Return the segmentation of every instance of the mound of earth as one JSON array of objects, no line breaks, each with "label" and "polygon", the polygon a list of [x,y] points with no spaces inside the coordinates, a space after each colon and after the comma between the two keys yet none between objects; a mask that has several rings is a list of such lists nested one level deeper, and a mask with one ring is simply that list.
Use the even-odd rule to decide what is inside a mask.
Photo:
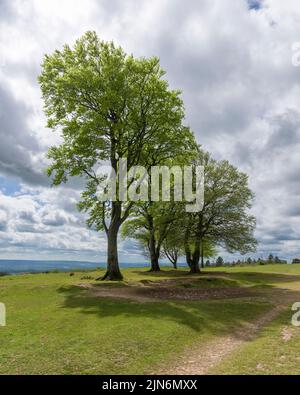
[{"label": "mound of earth", "polygon": [[178,288],[178,285],[186,284],[188,282],[181,280],[165,280],[155,283],[149,281],[138,284],[119,287],[109,286],[101,284],[82,284],[81,286],[89,289],[89,294],[94,297],[99,297],[122,298],[138,301],[153,301],[170,300],[193,301],[213,299],[236,298],[258,296],[258,290],[254,290],[248,287],[221,287],[201,288],[197,287],[187,288]]}]

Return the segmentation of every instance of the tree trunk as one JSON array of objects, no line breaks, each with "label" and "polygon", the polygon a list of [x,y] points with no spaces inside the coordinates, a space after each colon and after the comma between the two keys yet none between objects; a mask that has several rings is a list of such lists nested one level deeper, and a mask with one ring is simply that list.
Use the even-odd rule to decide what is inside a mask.
[{"label": "tree trunk", "polygon": [[197,274],[201,273],[199,265],[199,262],[196,262],[193,260],[190,266],[190,274]]},{"label": "tree trunk", "polygon": [[191,274],[200,273],[200,269],[199,264],[201,252],[200,254],[200,243],[196,242],[195,250],[194,251],[192,255],[191,263],[190,268],[190,272]]},{"label": "tree trunk", "polygon": [[150,254],[151,264],[150,272],[158,272],[160,271],[159,260],[160,251],[157,247],[156,242],[154,231],[153,217],[150,215],[148,215],[148,222],[150,230],[149,250]]},{"label": "tree trunk", "polygon": [[204,268],[204,251],[203,242],[201,242],[201,268]]},{"label": "tree trunk", "polygon": [[173,261],[174,270],[175,269],[177,269],[178,253],[176,249],[174,252]]},{"label": "tree trunk", "polygon": [[123,278],[119,268],[117,242],[119,226],[113,225],[109,227],[107,234],[107,238],[108,242],[107,247],[107,270],[105,274],[101,279],[102,280],[121,281]]},{"label": "tree trunk", "polygon": [[191,269],[192,262],[191,253],[189,250],[188,250],[186,250],[186,262]]},{"label": "tree trunk", "polygon": [[184,244],[185,254],[186,258],[186,262],[191,269],[192,260],[192,257],[189,242],[189,237],[190,235],[189,228],[187,228],[185,233]]},{"label": "tree trunk", "polygon": [[173,265],[174,269],[177,269],[177,258],[175,258],[173,262]]},{"label": "tree trunk", "polygon": [[161,270],[159,264],[158,257],[154,255],[155,256],[151,257],[151,267],[150,272],[159,272]]},{"label": "tree trunk", "polygon": [[153,231],[151,233],[149,247],[151,262],[151,267],[150,272],[158,272],[160,271],[159,260],[159,250],[158,252],[156,246],[156,242]]}]

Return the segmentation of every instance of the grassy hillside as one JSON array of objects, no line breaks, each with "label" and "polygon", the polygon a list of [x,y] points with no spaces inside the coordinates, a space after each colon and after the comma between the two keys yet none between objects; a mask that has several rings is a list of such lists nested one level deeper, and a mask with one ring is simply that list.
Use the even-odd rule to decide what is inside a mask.
[{"label": "grassy hillside", "polygon": [[[218,269],[210,269],[197,276],[187,276],[184,270],[175,271],[167,270],[157,275],[148,273],[143,269],[124,269],[125,281],[120,284],[104,283],[95,281],[102,271],[76,272],[73,277],[66,273],[56,273],[0,277],[0,301],[7,305],[7,327],[0,327],[0,373],[23,374],[77,374],[109,374],[159,372],[160,367],[171,365],[176,356],[195,343],[204,344],[216,338],[229,334],[273,308],[281,294],[283,288],[288,289],[291,297],[297,297],[300,281],[300,266],[273,266]],[[251,372],[261,360],[260,346],[266,347],[269,339],[264,332],[258,340],[253,340],[253,348],[240,353],[222,367],[221,372]],[[287,312],[278,323],[287,325]],[[293,369],[294,359],[286,359]],[[289,347],[288,341],[281,344],[282,348]],[[278,329],[275,322],[271,334]],[[268,347],[272,351],[274,344],[270,343]],[[281,348],[279,354],[285,354]],[[273,357],[270,351],[270,362]]]}]

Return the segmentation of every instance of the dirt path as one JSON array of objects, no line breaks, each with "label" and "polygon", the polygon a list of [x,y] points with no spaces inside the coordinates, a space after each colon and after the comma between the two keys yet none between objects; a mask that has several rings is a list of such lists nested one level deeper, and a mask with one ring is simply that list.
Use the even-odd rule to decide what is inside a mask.
[{"label": "dirt path", "polygon": [[216,339],[203,345],[194,345],[192,349],[188,349],[180,356],[174,362],[173,366],[169,366],[167,370],[163,368],[156,372],[156,374],[187,375],[200,375],[213,374],[213,368],[217,366],[223,359],[234,351],[255,338],[264,327],[275,318],[282,311],[286,308],[286,304],[281,304],[263,315],[253,323],[245,325],[235,332],[228,336],[219,337]]}]

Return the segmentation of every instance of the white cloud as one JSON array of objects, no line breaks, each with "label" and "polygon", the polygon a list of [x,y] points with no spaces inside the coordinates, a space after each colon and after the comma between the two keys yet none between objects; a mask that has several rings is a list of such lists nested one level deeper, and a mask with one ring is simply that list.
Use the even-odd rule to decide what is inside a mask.
[{"label": "white cloud", "polygon": [[[159,55],[172,86],[182,89],[186,107],[187,121],[197,134],[198,141],[218,158],[226,158],[250,174],[250,183],[256,194],[255,213],[258,219],[258,236],[261,242],[259,250],[263,255],[271,249],[284,256],[300,255],[299,240],[300,210],[298,203],[300,190],[299,127],[300,94],[299,89],[300,68],[293,67],[291,62],[293,42],[300,41],[300,10],[298,0],[262,0],[260,8],[249,10],[247,0],[210,0],[182,2],[177,0],[127,1],[31,0],[2,0],[0,7],[0,83],[4,93],[0,98],[1,109],[5,109],[0,127],[2,145],[0,149],[0,172],[7,177],[18,177],[25,186],[20,196],[0,196],[3,218],[0,211],[0,225],[8,221],[9,229],[2,240],[14,241],[10,248],[11,253],[26,246],[35,255],[34,242],[40,251],[45,247],[55,250],[100,251],[104,238],[86,229],[74,206],[78,192],[69,190],[62,200],[57,190],[47,188],[48,182],[42,172],[45,165],[44,153],[49,145],[55,143],[58,137],[46,129],[39,89],[36,79],[43,56],[66,43],[71,43],[85,31],[95,29],[104,40],[114,40],[127,51],[139,56]],[[35,218],[35,222],[25,224],[24,216],[17,219],[16,214],[24,211]],[[123,256],[130,250],[130,245],[122,242]]]}]

